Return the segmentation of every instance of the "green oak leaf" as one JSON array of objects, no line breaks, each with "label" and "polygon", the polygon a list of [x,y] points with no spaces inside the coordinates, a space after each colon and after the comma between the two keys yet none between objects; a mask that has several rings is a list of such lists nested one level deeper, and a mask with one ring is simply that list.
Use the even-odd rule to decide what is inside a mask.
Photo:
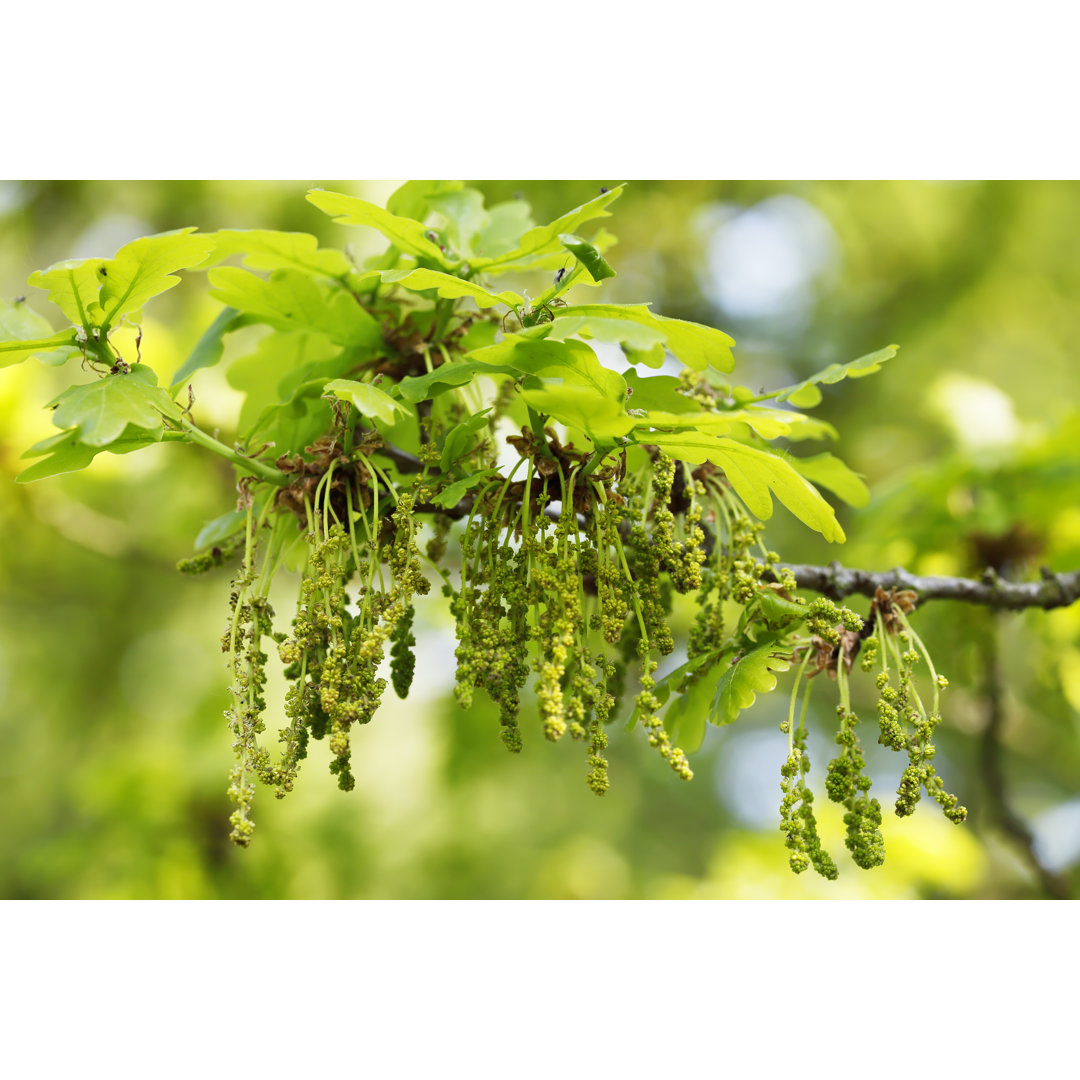
[{"label": "green oak leaf", "polygon": [[180,409],[165,390],[157,385],[156,375],[147,365],[134,365],[129,372],[109,375],[90,383],[71,387],[49,404],[55,407],[53,422],[60,428],[77,428],[79,441],[89,447],[104,447],[120,439],[128,425],[141,429],[160,430],[162,416],[179,421],[182,415]]},{"label": "green oak leaf", "polygon": [[382,344],[381,332],[375,319],[363,309],[349,293],[318,281],[305,273],[289,269],[275,271],[268,280],[238,267],[224,267],[209,271],[210,295],[222,302],[279,329],[316,331],[322,333],[340,345],[376,348]]},{"label": "green oak leaf", "polygon": [[487,210],[488,221],[474,239],[474,253],[480,257],[492,259],[515,249],[520,243],[522,236],[536,224],[532,221],[530,205],[523,199],[516,199],[497,204]]},{"label": "green oak leaf", "polygon": [[28,483],[60,474],[84,469],[102,451],[119,454],[128,453],[160,441],[162,433],[160,426],[150,431],[133,426],[127,426],[120,437],[104,445],[92,446],[80,441],[80,431],[76,429],[62,432],[35,445],[23,454],[23,458],[36,456],[42,458],[17,475],[15,479],[17,483]]},{"label": "green oak leaf", "polygon": [[386,209],[394,215],[413,219],[420,222],[425,221],[430,210],[428,196],[461,190],[465,185],[460,181],[420,180],[405,181],[386,201]]},{"label": "green oak leaf", "polygon": [[261,339],[252,352],[231,362],[225,372],[228,385],[246,394],[237,422],[237,432],[245,440],[260,432],[265,411],[291,400],[293,387],[285,388],[284,383],[298,377],[302,382],[314,367],[339,355],[339,349],[324,335],[306,331],[289,333],[272,333]]},{"label": "green oak leaf", "polygon": [[[635,343],[640,340],[636,326],[644,326],[660,334],[668,349],[687,367],[698,371],[710,366],[726,372],[733,370],[734,362],[731,350],[735,343],[731,337],[722,331],[699,324],[653,314],[647,305],[584,304],[555,308],[556,321],[566,318],[582,319],[587,330],[596,319],[599,330],[595,335],[603,340],[628,340],[633,348],[641,348]],[[625,337],[620,337],[614,321],[635,324],[635,329],[628,329]],[[646,355],[654,359],[655,355],[646,350]]]},{"label": "green oak leaf", "polygon": [[699,403],[680,391],[681,381],[673,376],[642,376],[632,369],[624,373],[623,377],[630,391],[629,406],[635,409],[655,410],[668,413],[682,414],[687,413],[698,414],[702,411]]},{"label": "green oak leaf", "polygon": [[551,338],[562,341],[571,336],[579,336],[609,342],[621,342],[623,346],[644,354],[656,347],[660,347],[660,363],[663,364],[664,354],[663,344],[666,337],[661,331],[650,326],[625,320],[583,316],[565,316],[560,309],[552,308],[557,315],[552,327]]},{"label": "green oak leaf", "polygon": [[456,481],[445,488],[431,499],[432,504],[447,509],[451,508],[457,504],[469,490],[492,477],[498,476],[498,471],[494,469],[484,469]]},{"label": "green oak leaf", "polygon": [[584,432],[599,446],[605,448],[613,447],[618,439],[626,435],[633,429],[634,419],[627,415],[623,403],[598,392],[593,388],[570,382],[554,386],[545,379],[545,385],[538,387],[526,387],[522,392],[522,398],[534,409],[566,425]]},{"label": "green oak leaf", "polygon": [[310,274],[335,279],[344,279],[353,272],[353,266],[343,252],[332,248],[319,248],[319,240],[308,233],[252,229],[248,230],[222,230],[211,234],[217,245],[204,266],[216,265],[233,255],[243,255],[242,264],[252,270],[272,271],[282,269],[294,269]]},{"label": "green oak leaf", "polygon": [[509,290],[498,293],[493,293],[471,281],[467,281],[452,275],[425,268],[381,271],[382,282],[388,285],[397,285],[412,291],[436,290],[439,296],[449,299],[471,297],[480,308],[489,308],[499,304],[514,308],[519,307],[525,303],[524,298],[515,292]]},{"label": "green oak leaf", "polygon": [[823,370],[797,384],[763,396],[781,401],[788,401],[801,408],[808,408],[819,404],[823,398],[818,384],[834,384],[846,378],[859,378],[879,371],[882,364],[895,356],[899,346],[891,345],[845,364],[832,364]]},{"label": "green oak leaf", "polygon": [[603,257],[594,245],[571,233],[561,233],[558,238],[560,242],[586,269],[595,283],[616,276],[615,272]]},{"label": "green oak leaf", "polygon": [[599,393],[622,403],[626,400],[626,383],[621,375],[603,366],[592,349],[583,342],[571,340],[564,342],[554,341],[547,338],[536,339],[512,333],[495,345],[475,350],[469,354],[469,359],[490,364],[507,364],[519,372],[549,378],[560,378],[567,383],[591,387]]},{"label": "green oak leaf", "polygon": [[776,687],[776,674],[790,670],[790,659],[777,653],[785,647],[782,637],[767,634],[763,641],[757,643],[756,647],[736,658],[722,674],[716,686],[709,721],[718,726],[725,726],[735,721],[740,712],[754,705],[757,693],[768,693]]},{"label": "green oak leaf", "polygon": [[35,355],[45,363],[64,360],[74,351],[75,331],[71,329],[56,333],[48,321],[21,302],[10,304],[0,299],[0,368],[19,363]]},{"label": "green oak leaf", "polygon": [[696,752],[704,741],[714,688],[710,679],[701,673],[692,684],[685,688],[669,707],[664,717],[664,724],[673,742],[688,754]]},{"label": "green oak leaf", "polygon": [[466,385],[479,375],[506,374],[520,378],[521,372],[511,366],[473,360],[441,365],[423,376],[405,377],[394,388],[402,399],[411,403],[416,403],[434,398],[453,389]]},{"label": "green oak leaf", "polygon": [[769,625],[775,627],[790,627],[795,620],[804,621],[807,616],[807,606],[799,604],[780,596],[772,589],[763,586],[759,590],[757,596],[761,611]]},{"label": "green oak leaf", "polygon": [[450,472],[457,461],[472,448],[473,436],[488,426],[488,415],[491,411],[490,407],[457,424],[447,432],[442,441],[440,467],[443,472]]},{"label": "green oak leaf", "polygon": [[101,281],[97,271],[105,265],[106,259],[89,259],[67,260],[54,264],[45,270],[33,273],[27,281],[30,286],[47,290],[49,300],[60,308],[71,324],[85,327],[100,326],[104,320],[104,314],[98,302],[98,297]]},{"label": "green oak leaf", "polygon": [[247,512],[243,510],[232,510],[209,521],[200,531],[194,543],[194,551],[201,551],[229,538],[245,528],[247,517]]},{"label": "green oak leaf", "polygon": [[218,315],[199,340],[186,361],[176,372],[171,379],[170,386],[173,392],[191,377],[197,370],[214,366],[221,360],[224,350],[224,335],[244,324],[246,318],[234,308],[226,307]]},{"label": "green oak leaf", "polygon": [[111,327],[123,315],[140,311],[147,301],[180,283],[175,271],[200,264],[214,248],[214,238],[206,234],[193,235],[195,228],[189,227],[137,239],[121,248],[114,257],[97,268],[96,275],[101,285],[98,302],[104,314],[101,327]]},{"label": "green oak leaf", "polygon": [[388,425],[392,425],[412,415],[401,403],[373,384],[344,379],[334,379],[325,384],[323,393],[332,394],[341,400],[350,401],[364,417],[374,418]]},{"label": "green oak leaf", "polygon": [[503,342],[471,353],[472,359],[505,364],[524,375],[541,380],[539,385],[531,380],[526,383],[522,396],[533,408],[565,424],[583,431],[599,445],[609,446],[633,429],[637,421],[626,412],[626,384],[622,376],[602,365],[591,348],[579,340],[562,342],[509,335]]},{"label": "green oak leaf", "polygon": [[[582,224],[593,219],[611,216],[605,208],[621,195],[623,185],[619,185],[561,216],[547,225],[535,227],[525,233],[517,247],[510,251],[491,258],[476,258],[470,261],[474,269],[487,268],[491,271],[506,272],[541,266],[548,255],[560,253],[563,249],[559,237],[561,233],[572,233]],[[594,237],[593,244],[599,248]]]},{"label": "green oak leaf", "polygon": [[429,194],[427,198],[428,205],[440,214],[446,221],[446,236],[454,250],[466,258],[471,258],[474,252],[473,240],[488,222],[488,215],[484,208],[483,195],[473,188],[462,188],[455,190]]},{"label": "green oak leaf", "polygon": [[333,216],[336,223],[341,224],[368,226],[377,229],[400,250],[434,261],[447,268],[455,266],[460,260],[452,259],[442,252],[439,245],[428,238],[425,225],[409,217],[400,217],[386,210],[359,198],[329,191],[313,190],[307,193],[307,200],[327,214]]},{"label": "green oak leaf", "polygon": [[790,463],[802,475],[818,486],[826,488],[850,505],[858,507],[866,506],[870,499],[870,491],[860,476],[852,471],[844,462],[828,453],[823,453],[813,457],[805,458],[790,458]]},{"label": "green oak leaf", "polygon": [[658,445],[673,457],[698,464],[707,460],[723,470],[736,493],[752,513],[763,521],[772,516],[771,492],[799,519],[831,542],[843,542],[845,537],[832,508],[816,489],[796,471],[786,459],[727,438],[692,432],[651,433],[637,440]]},{"label": "green oak leaf", "polygon": [[625,341],[621,343],[623,352],[629,364],[641,364],[656,369],[661,368],[666,360],[666,351],[663,342],[659,341],[645,348],[638,348]]}]

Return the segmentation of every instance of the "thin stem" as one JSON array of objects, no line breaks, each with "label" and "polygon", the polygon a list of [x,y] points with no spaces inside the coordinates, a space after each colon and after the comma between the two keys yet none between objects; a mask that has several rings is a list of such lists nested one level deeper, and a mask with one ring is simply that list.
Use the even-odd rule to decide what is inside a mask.
[{"label": "thin stem", "polygon": [[180,422],[189,440],[228,460],[244,471],[261,479],[279,486],[286,486],[292,482],[292,477],[271,466],[244,455],[222,443],[197,427],[190,420],[183,418]]}]

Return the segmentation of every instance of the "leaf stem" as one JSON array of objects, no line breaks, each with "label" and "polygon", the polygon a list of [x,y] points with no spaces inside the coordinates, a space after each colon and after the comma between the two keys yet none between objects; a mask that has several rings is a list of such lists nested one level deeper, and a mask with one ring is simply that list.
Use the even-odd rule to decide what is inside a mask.
[{"label": "leaf stem", "polygon": [[197,427],[190,421],[184,418],[180,422],[189,440],[228,460],[241,469],[263,480],[283,487],[291,483],[291,477],[277,469],[244,455],[222,443]]}]

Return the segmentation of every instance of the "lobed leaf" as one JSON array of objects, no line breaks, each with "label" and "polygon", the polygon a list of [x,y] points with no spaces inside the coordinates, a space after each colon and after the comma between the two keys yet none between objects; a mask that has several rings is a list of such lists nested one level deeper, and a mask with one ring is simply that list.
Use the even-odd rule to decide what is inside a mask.
[{"label": "lobed leaf", "polygon": [[423,376],[407,377],[401,380],[395,388],[403,400],[414,403],[434,398],[453,389],[466,385],[479,375],[506,374],[519,377],[521,373],[513,367],[503,364],[497,364],[476,360],[464,361],[441,365]]},{"label": "lobed leaf", "polygon": [[777,636],[769,635],[757,647],[736,658],[724,672],[716,686],[709,721],[718,726],[725,726],[735,721],[740,712],[754,704],[757,693],[767,693],[774,689],[777,681],[776,674],[790,670],[790,659],[776,654],[776,649],[782,646],[782,639]]},{"label": "lobed leaf", "polygon": [[772,516],[771,493],[805,524],[819,532],[830,542],[842,542],[845,538],[832,508],[816,489],[783,458],[726,438],[691,432],[651,433],[646,437],[638,437],[638,441],[658,445],[673,457],[699,464],[707,460],[723,470],[736,493],[757,518],[766,520]]},{"label": "lobed leaf", "polygon": [[90,383],[71,387],[53,401],[53,422],[60,428],[78,428],[78,441],[90,447],[104,447],[120,439],[128,426],[160,431],[162,416],[179,421],[183,413],[165,390],[157,385],[156,375],[148,366],[140,364],[131,368],[130,372],[109,375]]},{"label": "lobed leaf", "polygon": [[422,222],[426,220],[429,212],[429,196],[460,190],[465,185],[460,181],[430,180],[412,180],[406,182],[394,191],[386,201],[386,209],[392,214],[409,218]]},{"label": "lobed leaf", "polygon": [[68,349],[75,341],[75,331],[71,329],[56,333],[47,320],[21,302],[10,304],[0,299],[0,367],[10,366],[24,361],[34,355],[47,363],[57,356],[57,350],[63,350],[59,355],[65,360]]},{"label": "lobed leaf", "polygon": [[532,219],[530,206],[524,199],[515,199],[490,207],[487,213],[488,221],[474,239],[474,253],[481,257],[494,258],[514,250],[520,243],[522,236],[535,224]]},{"label": "lobed leaf", "polygon": [[84,469],[102,451],[119,454],[131,452],[160,441],[162,432],[160,426],[152,430],[145,430],[129,425],[120,437],[111,441],[108,445],[90,446],[81,441],[79,430],[65,431],[32,447],[22,457],[41,456],[40,460],[17,475],[15,479],[17,483],[28,483],[60,474]]},{"label": "lobed leaf", "polygon": [[[567,318],[581,319],[584,330],[603,340],[628,341],[633,349],[641,349],[639,333],[629,328],[620,334],[617,326],[621,323],[647,327],[662,336],[655,341],[663,340],[671,352],[687,367],[701,371],[710,365],[725,372],[733,370],[734,362],[731,350],[735,343],[731,337],[722,331],[699,324],[652,314],[647,305],[588,304],[555,308],[556,320]],[[656,366],[657,353],[647,350],[647,362]],[[592,325],[598,328],[593,334]]]},{"label": "lobed leaf", "polygon": [[279,329],[316,331],[324,334],[339,345],[375,348],[382,344],[381,332],[375,319],[359,305],[349,293],[317,281],[306,273],[287,269],[274,272],[268,280],[241,268],[225,267],[209,271],[208,277],[212,286],[210,296]]},{"label": "lobed leaf", "polygon": [[455,190],[431,193],[427,198],[427,204],[447,221],[445,232],[448,240],[453,249],[466,258],[471,258],[474,252],[473,240],[488,221],[488,215],[484,208],[482,194],[473,188],[460,188]]},{"label": "lobed leaf", "polygon": [[56,263],[44,271],[36,271],[27,279],[30,286],[47,290],[49,300],[59,307],[72,325],[85,327],[100,326],[104,320],[104,315],[98,301],[98,297],[101,281],[97,271],[105,265],[106,259],[95,259],[68,260]]},{"label": "lobed leaf", "polygon": [[248,230],[221,230],[211,235],[217,244],[206,266],[216,265],[233,255],[242,255],[243,265],[253,270],[272,271],[282,269],[295,269],[309,274],[342,280],[354,271],[352,265],[343,252],[332,248],[319,248],[319,241],[315,236],[307,233],[252,229]]},{"label": "lobed leaf", "polygon": [[324,393],[332,394],[338,398],[352,403],[364,417],[377,419],[388,425],[392,425],[400,420],[410,416],[411,412],[383,390],[373,384],[344,379],[335,379],[324,384]]},{"label": "lobed leaf", "polygon": [[824,453],[807,458],[791,458],[790,462],[798,472],[818,486],[825,487],[850,505],[858,507],[866,506],[870,498],[870,492],[863,479],[839,459],[828,453]]},{"label": "lobed leaf", "polygon": [[272,333],[259,341],[252,352],[233,361],[227,368],[226,379],[229,385],[246,395],[236,424],[240,437],[249,438],[257,432],[262,433],[267,410],[290,401],[294,387],[285,388],[285,383],[294,379],[304,380],[310,372],[323,362],[339,355],[339,349],[324,335],[307,331]]},{"label": "lobed leaf", "polygon": [[98,302],[104,314],[101,326],[107,328],[115,324],[123,315],[139,311],[149,299],[180,284],[175,271],[200,264],[214,248],[214,238],[208,234],[193,235],[195,228],[189,227],[138,239],[122,247],[113,259],[106,261],[97,268],[96,275],[101,285]]},{"label": "lobed leaf", "polygon": [[451,299],[470,297],[483,309],[502,304],[515,309],[525,303],[524,298],[515,292],[508,290],[495,294],[475,283],[445,273],[425,268],[381,271],[382,282],[389,285],[398,285],[412,291],[423,291],[435,289],[440,297]]},{"label": "lobed leaf", "polygon": [[832,364],[823,370],[793,386],[765,395],[778,401],[788,401],[801,408],[808,408],[819,404],[823,397],[818,384],[834,384],[846,378],[859,378],[879,371],[882,364],[895,356],[899,346],[891,345],[845,364]]},{"label": "lobed leaf", "polygon": [[450,259],[441,251],[440,246],[429,239],[426,234],[429,230],[421,222],[409,217],[401,217],[364,200],[344,194],[320,190],[312,190],[307,193],[307,200],[327,214],[333,216],[336,223],[341,224],[369,226],[380,232],[400,250],[434,261],[448,268],[456,265],[459,260]]},{"label": "lobed leaf", "polygon": [[598,218],[611,216],[605,208],[622,194],[622,184],[576,208],[547,225],[536,227],[525,233],[517,247],[510,251],[492,258],[479,258],[471,260],[471,265],[477,269],[485,267],[493,271],[503,272],[526,269],[540,264],[545,256],[559,252],[562,246],[558,236],[563,233],[572,233],[583,223]]}]

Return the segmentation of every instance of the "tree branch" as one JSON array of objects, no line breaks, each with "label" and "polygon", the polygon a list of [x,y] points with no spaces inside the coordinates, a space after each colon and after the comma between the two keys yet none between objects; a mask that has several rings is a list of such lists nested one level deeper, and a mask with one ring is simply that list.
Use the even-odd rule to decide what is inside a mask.
[{"label": "tree branch", "polygon": [[[920,603],[932,600],[952,600],[981,605],[997,610],[1020,610],[1035,607],[1047,610],[1070,605],[1080,599],[1080,571],[1056,574],[1046,567],[1040,569],[1041,581],[1019,584],[1002,579],[991,569],[987,569],[980,580],[959,577],[917,576],[900,567],[888,571],[876,572],[847,568],[835,561],[827,566],[781,563],[779,567],[793,571],[800,588],[811,590],[838,601],[850,595],[862,595],[873,599],[877,589],[912,589],[919,595]],[[383,446],[377,452],[391,459],[403,474],[420,472],[424,464],[416,457],[392,447]],[[468,495],[453,507],[441,509],[425,503],[416,507],[419,512],[438,512],[457,520],[469,515],[475,496]],[[705,550],[709,553],[715,540],[714,534],[707,528]],[[558,515],[548,510],[548,516],[556,520]]]},{"label": "tree branch", "polygon": [[779,564],[779,568],[790,569],[794,574],[800,588],[810,589],[837,601],[855,594],[872,598],[879,587],[886,590],[894,588],[915,590],[922,602],[933,600],[954,600],[983,605],[999,610],[1018,610],[1034,607],[1046,609],[1068,606],[1080,598],[1080,571],[1056,574],[1044,567],[1040,570],[1042,581],[1018,584],[1004,580],[991,570],[985,572],[980,580],[958,577],[931,576],[921,577],[899,567],[889,571],[877,572],[846,568],[836,561],[827,566]]},{"label": "tree branch", "polygon": [[996,615],[991,614],[983,645],[983,662],[984,678],[983,693],[986,709],[986,719],[980,742],[982,772],[989,798],[988,803],[990,816],[1015,847],[1033,871],[1048,896],[1054,899],[1070,899],[1071,891],[1065,878],[1046,867],[1039,859],[1030,827],[1015,811],[1008,796],[1005,777],[1001,736],[1005,721],[1004,700],[1005,695],[1001,668]]}]

